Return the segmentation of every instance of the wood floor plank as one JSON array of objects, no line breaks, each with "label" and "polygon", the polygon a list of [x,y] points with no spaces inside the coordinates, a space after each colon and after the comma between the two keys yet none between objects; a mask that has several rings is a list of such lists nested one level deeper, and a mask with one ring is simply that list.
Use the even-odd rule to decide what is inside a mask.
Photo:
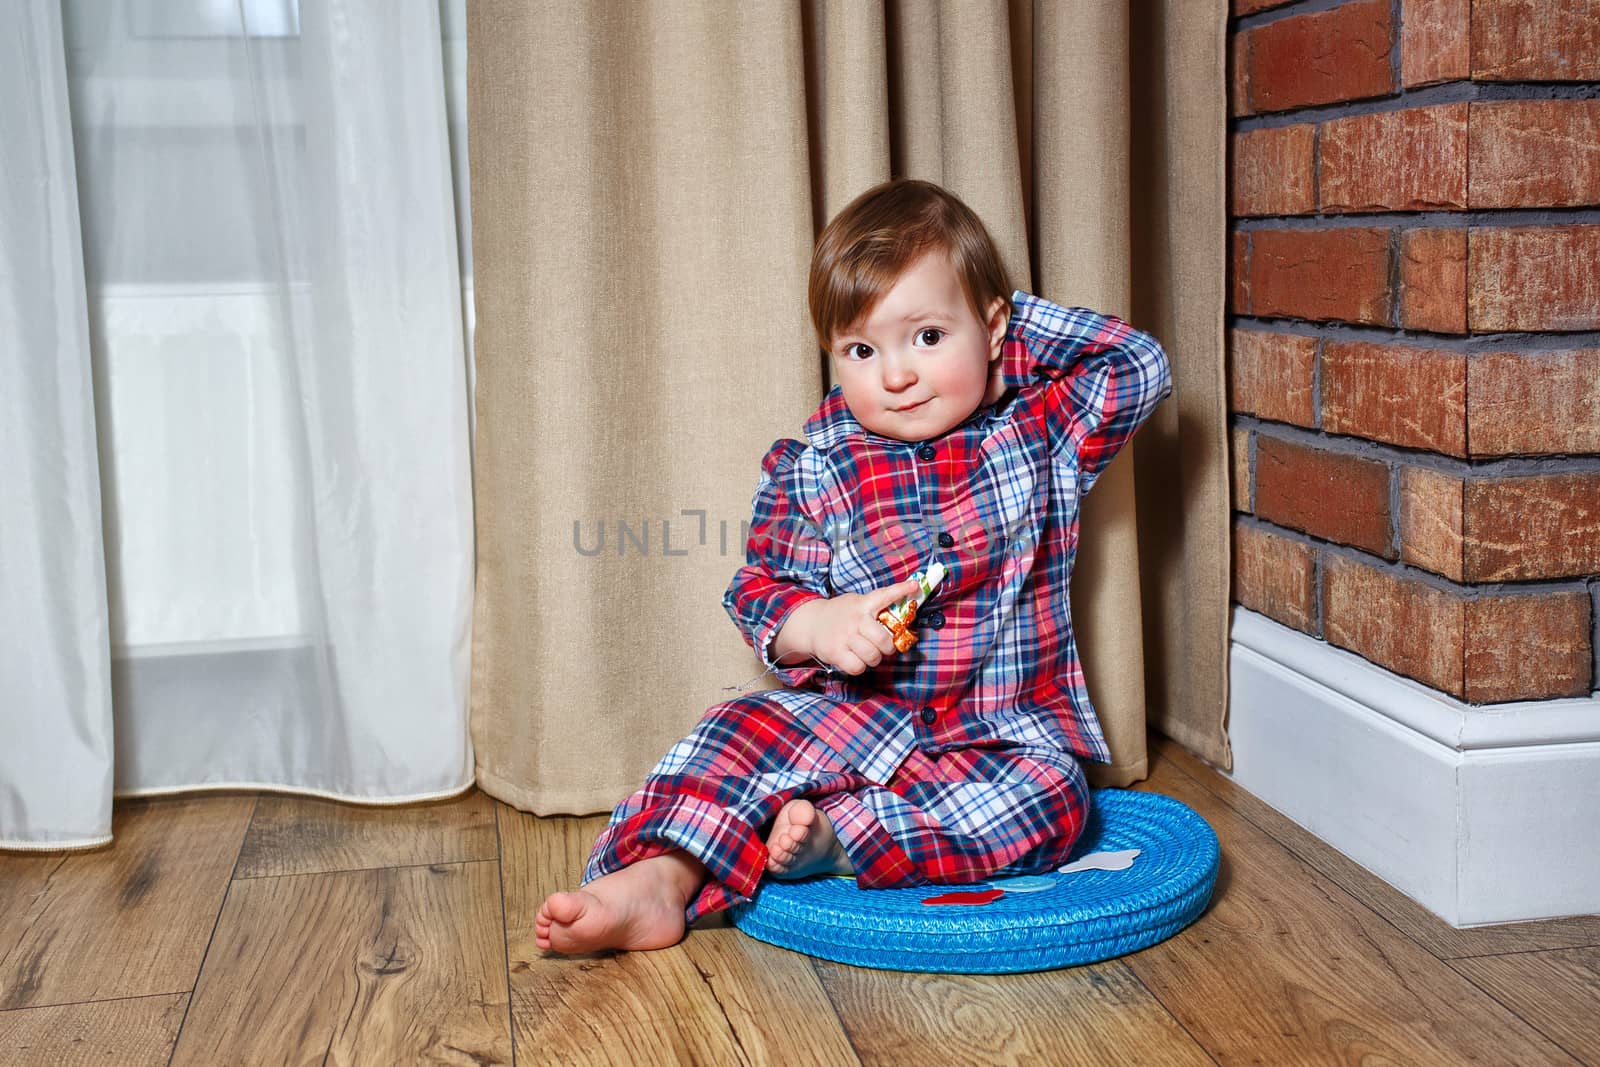
[{"label": "wood floor plank", "polygon": [[497,811],[507,939],[512,947],[512,960],[532,958],[541,952],[534,943],[534,925],[539,907],[550,892],[575,890],[594,842],[609,820],[604,815],[543,817],[525,813],[497,801]]},{"label": "wood floor plank", "polygon": [[1586,1064],[1600,1065],[1600,947],[1579,948],[1454,959],[1450,965]]},{"label": "wood floor plank", "polygon": [[262,794],[239,860],[238,878],[486,860],[496,856],[493,800],[475,788],[460,796],[434,802],[393,806],[366,806],[308,797]]},{"label": "wood floor plank", "polygon": [[814,964],[863,1064],[1000,1063],[1212,1064],[1212,1060],[1119,960],[1052,971],[1001,975],[923,974],[866,969],[819,960]]},{"label": "wood floor plank", "polygon": [[1457,929],[1392,886],[1202,762],[1170,739],[1151,733],[1150,746],[1153,756],[1166,758],[1330,880],[1338,884],[1441,959],[1494,953],[1600,945],[1600,916],[1585,916],[1463,929]]},{"label": "wood floor plank", "polygon": [[0,1060],[11,1065],[63,1065],[109,1063],[133,1067],[166,1065],[181,1023],[189,994],[184,993],[0,1011]]},{"label": "wood floor plank", "polygon": [[718,1001],[748,1059],[754,1064],[843,1065],[861,1062],[810,957],[749,938],[728,923],[726,911],[697,924],[681,946]]},{"label": "wood floor plank", "polygon": [[353,1062],[382,1063],[440,1062],[510,1064],[511,1048],[497,865],[491,861],[244,879],[232,885],[175,1051],[174,1064]]},{"label": "wood floor plank", "polygon": [[93,851],[61,854],[0,854],[0,886],[4,886],[5,908],[0,914],[0,1010],[190,991],[201,964],[254,803],[253,796],[214,794],[176,798],[118,801],[113,808],[113,844]]},{"label": "wood floor plank", "polygon": [[606,816],[541,818],[500,806],[500,825],[514,1024],[518,1057],[525,1061],[571,1063],[744,1063],[849,1064],[858,1062],[807,957],[753,941],[728,925],[726,911],[697,922],[680,945],[655,951],[566,956],[543,953],[534,942],[534,919],[544,898],[553,891],[575,889],[595,839],[607,822]]},{"label": "wood floor plank", "polygon": [[745,1063],[737,1040],[716,999],[680,945],[670,949],[620,954],[608,952],[566,957],[542,952],[534,942],[534,924],[539,906],[550,892],[575,889],[595,838],[607,823],[606,817],[538,817],[500,805],[499,818],[513,1023],[519,1055],[540,1062],[601,1063],[656,1062]]},{"label": "wood floor plank", "polygon": [[1129,966],[1218,1063],[1382,1062],[1400,1064],[1479,1063],[1538,1064],[1575,1062],[1558,1047],[1284,847],[1164,757],[1153,760],[1151,777],[1137,787],[1183,800],[1209,822],[1222,842],[1223,868],[1211,906],[1197,922],[1173,938],[1125,958]]}]

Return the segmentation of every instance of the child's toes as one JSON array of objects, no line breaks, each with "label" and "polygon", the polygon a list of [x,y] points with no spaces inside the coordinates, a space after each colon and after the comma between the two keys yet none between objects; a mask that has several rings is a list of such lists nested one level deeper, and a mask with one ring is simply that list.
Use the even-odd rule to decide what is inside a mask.
[{"label": "child's toes", "polygon": [[545,899],[540,914],[548,921],[553,923],[570,924],[579,918],[585,909],[586,902],[584,895],[576,892],[558,892]]}]

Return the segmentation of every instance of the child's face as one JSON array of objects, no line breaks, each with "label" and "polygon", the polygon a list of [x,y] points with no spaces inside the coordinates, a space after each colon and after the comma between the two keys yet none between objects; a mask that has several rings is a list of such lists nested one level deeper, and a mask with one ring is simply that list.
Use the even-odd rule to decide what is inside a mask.
[{"label": "child's face", "polygon": [[1007,323],[1001,298],[991,302],[988,323],[978,321],[945,252],[933,249],[909,265],[869,315],[835,337],[830,352],[835,375],[850,411],[863,427],[882,436],[908,441],[935,438],[969,417],[983,402],[1001,350]]}]

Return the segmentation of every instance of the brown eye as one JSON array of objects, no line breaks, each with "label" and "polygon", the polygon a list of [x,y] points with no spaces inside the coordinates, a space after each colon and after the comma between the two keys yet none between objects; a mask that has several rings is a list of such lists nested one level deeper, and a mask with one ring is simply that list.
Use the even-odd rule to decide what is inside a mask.
[{"label": "brown eye", "polygon": [[919,340],[925,340],[929,334],[934,335],[934,340],[924,342],[930,346],[938,344],[940,339],[944,336],[944,331],[934,328],[926,328],[918,333]]}]

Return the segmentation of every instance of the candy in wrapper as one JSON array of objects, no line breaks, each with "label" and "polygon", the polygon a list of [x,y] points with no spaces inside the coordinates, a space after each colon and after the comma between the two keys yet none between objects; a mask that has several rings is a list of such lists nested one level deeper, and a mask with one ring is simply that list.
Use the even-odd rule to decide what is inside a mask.
[{"label": "candy in wrapper", "polygon": [[919,571],[911,577],[919,583],[919,592],[906,597],[896,604],[880,613],[877,619],[891,632],[897,650],[904,653],[918,640],[910,628],[919,606],[936,588],[946,573],[945,565],[935,562],[924,572]]},{"label": "candy in wrapper", "polygon": [[899,652],[904,652],[914,645],[917,639],[915,635],[908,627],[915,616],[916,605],[912,604],[897,615],[889,609],[879,613],[879,620],[892,634],[894,645]]}]

